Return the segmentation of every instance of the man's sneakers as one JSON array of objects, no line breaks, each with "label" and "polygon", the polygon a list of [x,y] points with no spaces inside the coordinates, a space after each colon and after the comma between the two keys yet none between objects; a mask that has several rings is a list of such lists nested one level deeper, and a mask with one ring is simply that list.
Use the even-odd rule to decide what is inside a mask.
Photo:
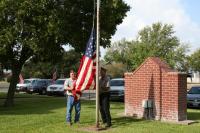
[{"label": "man's sneakers", "polygon": [[106,123],[105,128],[109,128],[113,125],[110,124],[107,124]]},{"label": "man's sneakers", "polygon": [[67,122],[67,126],[72,126],[72,123],[71,122]]},{"label": "man's sneakers", "polygon": [[110,128],[112,125],[111,124],[103,123],[102,124],[103,128]]},{"label": "man's sneakers", "polygon": [[78,121],[73,123],[76,123],[74,124],[80,125],[80,122]]}]

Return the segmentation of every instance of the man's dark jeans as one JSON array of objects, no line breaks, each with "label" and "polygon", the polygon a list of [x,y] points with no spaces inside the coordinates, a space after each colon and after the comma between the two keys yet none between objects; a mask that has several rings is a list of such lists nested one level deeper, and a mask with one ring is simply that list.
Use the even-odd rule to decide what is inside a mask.
[{"label": "man's dark jeans", "polygon": [[100,94],[100,111],[103,123],[107,123],[108,126],[111,126],[111,121],[110,108],[110,104],[109,100],[110,96],[109,92],[105,92],[107,93],[103,92],[105,93]]}]

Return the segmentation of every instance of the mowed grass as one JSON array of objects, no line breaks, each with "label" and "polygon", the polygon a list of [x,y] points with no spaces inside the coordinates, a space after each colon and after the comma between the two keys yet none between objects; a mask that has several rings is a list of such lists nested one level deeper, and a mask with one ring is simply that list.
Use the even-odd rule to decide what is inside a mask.
[{"label": "mowed grass", "polygon": [[[15,106],[12,108],[5,108],[2,106],[4,101],[5,94],[0,93],[0,133],[84,133],[88,131],[83,130],[89,128],[87,127],[95,126],[95,101],[81,101],[82,105],[81,109],[81,121],[80,125],[73,124],[71,127],[67,126],[65,122],[66,104],[66,99],[63,97],[54,97],[35,95],[21,94],[17,94],[15,100]],[[165,123],[157,121],[144,120],[125,117],[122,115],[124,111],[124,104],[119,102],[111,102],[112,128],[100,132],[111,133],[176,133],[174,132],[181,133],[200,133],[200,123],[196,123],[188,126],[186,125],[181,125]],[[200,109],[188,109],[188,119],[192,119],[200,122]],[[96,132],[91,130],[90,130],[90,132]]]}]

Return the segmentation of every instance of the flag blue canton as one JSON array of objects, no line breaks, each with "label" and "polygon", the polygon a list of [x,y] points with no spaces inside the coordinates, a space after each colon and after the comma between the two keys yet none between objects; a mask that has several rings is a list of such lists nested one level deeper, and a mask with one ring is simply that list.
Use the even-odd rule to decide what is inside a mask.
[{"label": "flag blue canton", "polygon": [[96,49],[95,44],[95,32],[93,28],[92,31],[90,35],[90,37],[87,43],[86,51],[85,52],[85,56],[89,57],[87,58],[92,58]]}]

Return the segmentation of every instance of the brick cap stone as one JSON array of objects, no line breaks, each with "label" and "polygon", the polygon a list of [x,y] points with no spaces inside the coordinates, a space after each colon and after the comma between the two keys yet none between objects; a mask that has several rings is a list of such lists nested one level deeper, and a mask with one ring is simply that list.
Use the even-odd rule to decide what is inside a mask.
[{"label": "brick cap stone", "polygon": [[132,72],[128,72],[123,74],[126,76],[132,76],[134,74]]},{"label": "brick cap stone", "polygon": [[168,75],[188,75],[184,72],[167,72]]},{"label": "brick cap stone", "polygon": [[140,71],[140,68],[144,66],[146,63],[151,62],[151,61],[155,63],[155,65],[159,66],[163,72],[176,72],[178,71],[174,70],[171,68],[169,66],[166,62],[161,60],[160,58],[156,57],[149,57],[132,73],[135,74],[139,69]]}]

